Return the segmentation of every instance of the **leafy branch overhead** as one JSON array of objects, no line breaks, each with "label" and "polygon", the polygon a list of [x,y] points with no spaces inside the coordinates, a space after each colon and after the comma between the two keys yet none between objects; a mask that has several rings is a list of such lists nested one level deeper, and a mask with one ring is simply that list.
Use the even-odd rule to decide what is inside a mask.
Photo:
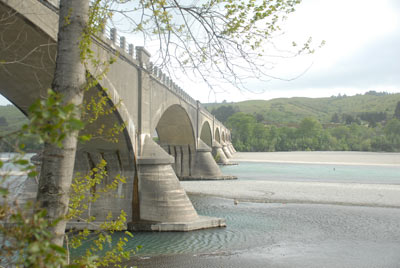
[{"label": "leafy branch overhead", "polygon": [[157,63],[168,70],[179,68],[187,74],[188,70],[201,76],[205,81],[210,83],[210,78],[219,77],[240,87],[242,80],[249,76],[258,78],[271,77],[268,73],[272,64],[267,60],[268,56],[290,57],[305,53],[314,53],[311,37],[305,41],[303,46],[298,45],[294,42],[290,42],[290,46],[295,49],[291,51],[278,51],[272,40],[282,31],[281,26],[287,15],[295,11],[296,5],[300,4],[301,0],[277,0],[273,1],[239,0],[178,1],[172,0],[113,1],[109,0],[106,5],[114,15],[115,20],[126,26],[126,20],[131,27],[127,31],[141,35],[145,45],[154,41],[158,44]]}]

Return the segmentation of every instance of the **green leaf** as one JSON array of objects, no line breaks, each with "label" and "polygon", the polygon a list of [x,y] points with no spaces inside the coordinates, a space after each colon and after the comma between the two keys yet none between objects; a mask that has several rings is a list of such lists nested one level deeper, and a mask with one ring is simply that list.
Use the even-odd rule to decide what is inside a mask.
[{"label": "green leaf", "polygon": [[82,121],[78,119],[73,118],[68,121],[69,125],[70,128],[76,130],[78,130],[83,129],[84,125],[84,123]]},{"label": "green leaf", "polygon": [[50,247],[52,249],[59,253],[64,255],[65,253],[66,255],[66,249],[57,245],[53,244],[51,244]]},{"label": "green leaf", "polygon": [[32,244],[31,242],[28,248],[29,252],[32,253],[36,253],[40,251],[40,249],[39,242],[33,242]]},{"label": "green leaf", "polygon": [[0,187],[0,194],[4,196],[4,195],[8,195],[9,193],[8,189],[6,188]]},{"label": "green leaf", "polygon": [[93,135],[81,135],[83,136],[79,136],[79,140],[82,142],[86,142],[91,140],[92,136]]},{"label": "green leaf", "polygon": [[20,159],[16,161],[15,160],[14,164],[23,165],[28,165],[29,163],[29,161],[24,159]]},{"label": "green leaf", "polygon": [[34,171],[32,171],[28,173],[28,177],[32,178],[37,176],[38,174],[38,172]]}]

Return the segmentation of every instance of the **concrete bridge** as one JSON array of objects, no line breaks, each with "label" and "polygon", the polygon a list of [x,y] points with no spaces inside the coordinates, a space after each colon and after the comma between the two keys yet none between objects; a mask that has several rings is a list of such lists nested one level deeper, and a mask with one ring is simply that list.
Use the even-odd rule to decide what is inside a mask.
[{"label": "concrete bridge", "polygon": [[[115,123],[125,123],[126,128],[114,138],[114,142],[101,136],[96,136],[89,142],[79,145],[75,163],[75,171],[84,173],[94,167],[99,160],[103,159],[107,161],[108,176],[98,190],[111,181],[114,176],[121,174],[127,178],[127,183],[119,185],[117,190],[102,197],[97,203],[92,205],[87,213],[100,221],[104,220],[110,210],[117,216],[122,209],[127,213],[130,229],[163,230],[190,230],[225,225],[223,219],[198,216],[178,179],[230,179],[222,174],[214,159],[226,164],[234,151],[231,142],[230,131],[196,101],[151,63],[149,53],[142,47],[135,47],[129,44],[112,29],[109,33],[99,37],[93,37],[94,41],[93,49],[99,59],[106,61],[111,57],[116,57],[116,62],[112,64],[100,84],[85,93],[85,100],[89,102],[101,95],[108,96],[108,107],[114,108],[114,112],[99,119],[86,127],[85,132],[96,133],[100,127],[106,131],[113,128]],[[58,26],[58,8],[52,1],[28,0],[0,0],[0,60],[6,63],[0,65],[0,92],[26,114],[29,106],[38,98],[45,98],[47,89],[51,86],[55,65],[56,45]],[[104,71],[101,67],[90,66],[88,70],[93,77]],[[74,222],[72,226],[81,227],[85,224]],[[154,141],[154,133],[157,133],[158,141]]]}]

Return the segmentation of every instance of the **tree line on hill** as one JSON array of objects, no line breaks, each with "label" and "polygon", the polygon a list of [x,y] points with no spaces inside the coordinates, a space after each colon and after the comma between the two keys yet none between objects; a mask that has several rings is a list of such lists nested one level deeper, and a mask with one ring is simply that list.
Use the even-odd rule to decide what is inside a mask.
[{"label": "tree line on hill", "polygon": [[358,115],[336,114],[332,116],[331,124],[322,125],[319,121],[314,118],[308,117],[303,119],[296,127],[290,126],[283,126],[267,125],[262,122],[262,116],[256,113],[254,115],[241,112],[231,106],[221,106],[211,112],[231,130],[233,144],[238,151],[256,151],[260,152],[283,151],[374,151],[400,152],[400,100],[397,104],[394,114],[390,116],[382,112],[362,113]]}]

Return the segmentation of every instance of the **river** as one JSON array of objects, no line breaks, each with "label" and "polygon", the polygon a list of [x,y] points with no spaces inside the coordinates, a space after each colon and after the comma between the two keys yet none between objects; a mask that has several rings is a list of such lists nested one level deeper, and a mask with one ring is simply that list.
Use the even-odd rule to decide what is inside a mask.
[{"label": "river", "polygon": [[232,160],[240,165],[222,167],[223,173],[238,176],[238,181],[186,181],[182,183],[199,214],[226,218],[227,228],[210,229],[184,233],[175,232],[163,233],[134,233],[135,237],[129,241],[129,247],[143,246],[135,258],[126,263],[129,267],[137,264],[139,268],[156,267],[203,267],[246,267],[250,268],[265,267],[282,268],[297,267],[301,268],[318,267],[369,267],[389,268],[400,267],[400,154],[395,153],[315,152],[293,152],[289,153],[237,153]]},{"label": "river", "polygon": [[299,267],[400,267],[400,154],[381,153],[327,152],[295,152],[291,153],[237,153],[232,161],[240,162],[238,166],[222,167],[224,173],[238,176],[238,181],[210,181],[182,182],[199,214],[226,218],[228,227],[221,229],[202,230],[188,233],[137,233],[130,245],[142,244],[143,248],[130,264],[145,267]]}]

